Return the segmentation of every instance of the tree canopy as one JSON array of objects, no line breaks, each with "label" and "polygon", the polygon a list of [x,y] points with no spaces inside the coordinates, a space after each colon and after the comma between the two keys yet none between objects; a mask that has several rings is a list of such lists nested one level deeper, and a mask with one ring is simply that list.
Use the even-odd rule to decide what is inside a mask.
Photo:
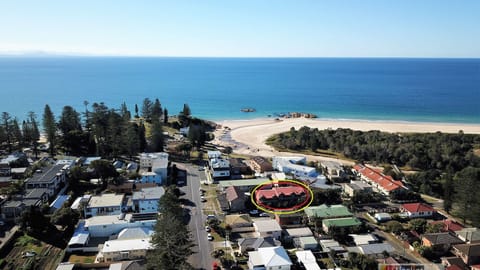
[{"label": "tree canopy", "polygon": [[189,256],[193,254],[192,249],[193,245],[190,233],[187,226],[184,222],[183,216],[184,212],[180,204],[179,199],[175,195],[172,188],[167,188],[166,192],[161,198],[159,202],[160,215],[158,217],[154,234],[151,239],[154,250],[148,255],[148,269],[160,269],[164,270],[187,269],[194,269],[187,261]]},{"label": "tree canopy", "polygon": [[46,134],[47,140],[49,143],[49,151],[51,156],[55,155],[56,145],[56,124],[54,115],[50,108],[48,104],[47,104],[44,109],[43,120],[43,126],[45,134]]}]

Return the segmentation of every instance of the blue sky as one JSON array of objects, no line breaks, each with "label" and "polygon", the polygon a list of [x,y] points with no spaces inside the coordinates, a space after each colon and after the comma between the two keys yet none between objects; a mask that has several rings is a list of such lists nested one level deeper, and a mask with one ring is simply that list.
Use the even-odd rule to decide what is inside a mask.
[{"label": "blue sky", "polygon": [[68,54],[167,56],[296,57],[480,57],[480,1],[414,0],[383,1],[363,0],[352,1],[336,0],[327,1],[315,0],[195,0],[147,1],[99,0],[66,1],[62,0],[13,0],[0,2],[0,53],[44,52]]}]

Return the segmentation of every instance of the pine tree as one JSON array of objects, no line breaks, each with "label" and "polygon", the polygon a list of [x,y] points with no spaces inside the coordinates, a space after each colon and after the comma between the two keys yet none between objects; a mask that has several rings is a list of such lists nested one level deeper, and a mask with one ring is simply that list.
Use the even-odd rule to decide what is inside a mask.
[{"label": "pine tree", "polygon": [[48,104],[45,107],[43,117],[43,123],[44,131],[47,137],[47,141],[49,142],[50,146],[49,145],[50,155],[54,156],[56,148],[56,128],[55,117]]},{"label": "pine tree", "polygon": [[30,141],[30,142],[33,147],[33,151],[35,155],[36,158],[38,158],[38,141],[40,138],[40,134],[36,117],[35,113],[32,111],[31,110],[28,114],[28,121],[30,124],[31,133]]},{"label": "pine tree", "polygon": [[472,221],[473,226],[480,226],[480,198],[474,189],[473,191],[472,188],[480,186],[480,168],[468,167],[455,174],[454,178],[455,184],[455,205],[458,206],[458,214],[462,219],[464,224],[468,220]]},{"label": "pine tree", "polygon": [[65,135],[72,131],[82,130],[81,124],[80,115],[73,107],[69,106],[64,106],[60,118],[58,125],[59,128],[63,135]]},{"label": "pine tree", "polygon": [[162,152],[163,150],[164,139],[163,134],[162,124],[159,119],[154,119],[152,125],[151,130],[150,147],[151,151],[156,152]]},{"label": "pine tree", "polygon": [[3,112],[1,117],[3,130],[4,140],[6,142],[8,149],[9,152],[12,152],[12,136],[11,121],[11,117],[9,113],[7,112]]},{"label": "pine tree", "polygon": [[60,119],[58,123],[58,128],[62,135],[59,139],[59,145],[61,145],[66,153],[76,155],[80,155],[85,151],[81,150],[85,147],[87,135],[83,133],[81,122],[80,115],[73,107],[69,106],[64,106]]},{"label": "pine tree", "polygon": [[133,117],[138,118],[139,118],[139,113],[138,115],[139,111],[138,106],[139,105],[135,104],[135,116]]},{"label": "pine tree", "polygon": [[31,125],[29,121],[27,120],[26,122],[25,119],[22,123],[22,128],[23,140],[22,145],[29,146],[31,141],[32,136],[31,131]]},{"label": "pine tree", "polygon": [[183,210],[178,199],[174,194],[172,189],[168,188],[166,193],[162,196],[159,202],[159,207],[161,213],[158,217],[154,234],[151,241],[154,249],[149,255],[147,259],[148,263],[148,269],[178,270],[194,269],[187,261],[189,256],[193,254],[192,249],[193,245],[190,233],[187,226],[183,221]]},{"label": "pine tree", "polygon": [[146,131],[145,127],[143,123],[142,122],[139,126],[139,129],[138,136],[140,144],[139,147],[140,147],[139,150],[141,152],[145,151],[147,147],[146,135]]},{"label": "pine tree", "polygon": [[140,128],[136,123],[130,123],[128,126],[126,133],[125,131],[126,137],[126,146],[127,144],[126,150],[126,154],[127,154],[131,157],[138,154],[138,153],[142,151],[141,149]]},{"label": "pine tree", "polygon": [[131,114],[125,102],[123,103],[122,104],[120,108],[120,114],[122,117],[123,118],[127,121],[129,121],[131,118]]},{"label": "pine tree", "polygon": [[153,110],[153,103],[149,98],[145,98],[143,101],[142,108],[142,116],[145,120],[146,121],[150,122],[152,118]]},{"label": "pine tree", "polygon": [[191,112],[190,108],[188,104],[184,104],[183,109],[179,114],[179,118],[180,124],[182,127],[186,127],[190,124],[191,116]]},{"label": "pine tree", "polygon": [[165,107],[163,113],[164,120],[164,124],[167,124],[168,122],[168,111]]},{"label": "pine tree", "polygon": [[443,187],[444,193],[443,200],[444,198],[443,206],[446,212],[449,213],[452,208],[454,196],[454,183],[453,178],[451,174],[447,173],[444,178],[444,183]]},{"label": "pine tree", "polygon": [[153,104],[151,114],[152,120],[158,119],[159,121],[162,116],[163,112],[161,105],[161,104],[158,98],[157,98]]},{"label": "pine tree", "polygon": [[23,144],[23,137],[22,132],[19,125],[17,118],[14,118],[11,124],[12,128],[12,135],[14,140],[17,144],[18,146],[22,146]]}]

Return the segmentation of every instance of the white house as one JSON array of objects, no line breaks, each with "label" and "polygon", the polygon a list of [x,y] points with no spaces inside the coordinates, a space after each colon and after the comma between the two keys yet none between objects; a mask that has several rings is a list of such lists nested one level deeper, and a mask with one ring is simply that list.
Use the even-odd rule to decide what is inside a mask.
[{"label": "white house", "polygon": [[281,245],[276,247],[268,247],[260,248],[256,251],[248,252],[249,256],[248,265],[250,270],[290,270],[292,263],[285,249]]},{"label": "white house", "polygon": [[409,203],[407,204],[403,204],[401,208],[402,212],[406,213],[407,217],[411,218],[415,218],[430,217],[436,212],[435,209],[430,206],[423,203]]},{"label": "white house", "polygon": [[392,219],[390,214],[388,213],[376,213],[374,216],[374,217],[377,221],[378,222],[384,222],[388,221]]},{"label": "white house", "polygon": [[164,187],[152,187],[150,188],[143,188],[142,190],[134,192],[132,198],[134,209],[135,212],[144,213],[157,213],[159,209],[158,208],[158,204],[160,199],[165,193]]},{"label": "white house", "polygon": [[344,168],[343,170],[342,164],[334,161],[321,161],[320,163],[322,167],[324,170],[326,176],[332,181],[334,181],[340,179],[344,173]]},{"label": "white house", "polygon": [[265,219],[256,219],[253,221],[253,225],[255,229],[256,235],[258,237],[272,237],[276,239],[279,239],[281,235],[282,229],[278,222],[276,220],[267,218]]},{"label": "white house", "polygon": [[118,234],[116,239],[119,240],[134,239],[147,238],[151,237],[154,233],[154,232],[153,228],[149,227],[135,227],[133,228],[126,228],[120,231]]},{"label": "white house", "polygon": [[383,254],[381,253],[386,252],[390,253],[395,251],[395,250],[390,244],[386,243],[373,243],[375,244],[370,244],[360,245],[353,247],[347,247],[348,252],[359,253],[365,255],[370,255]]},{"label": "white house", "polygon": [[153,249],[153,246],[150,241],[150,238],[143,238],[139,239],[113,240],[106,241],[103,245],[99,245],[99,252],[96,259],[97,262],[106,262],[126,260],[130,260],[143,259],[146,257],[147,251]]},{"label": "white house", "polygon": [[103,194],[101,195],[96,195],[91,197],[87,205],[85,206],[84,211],[85,217],[99,216],[104,215],[120,215],[122,210],[123,202],[125,194]]},{"label": "white house", "polygon": [[294,228],[286,229],[285,232],[287,237],[292,238],[302,237],[313,236],[313,233],[310,228],[306,227],[301,227],[299,228]]},{"label": "white house", "polygon": [[124,229],[129,228],[138,228],[142,227],[153,228],[156,223],[156,219],[142,220],[144,219],[135,219],[132,214],[126,214],[125,216],[121,215],[117,216],[97,216],[86,219],[84,227],[89,233],[91,237],[107,237],[118,234]]},{"label": "white house", "polygon": [[209,159],[221,158],[221,152],[217,150],[213,151],[207,151],[208,160]]},{"label": "white house", "polygon": [[140,157],[140,170],[143,172],[152,172],[160,176],[161,179],[160,183],[165,179],[167,179],[168,157],[168,153],[160,152],[156,152],[158,153],[141,153],[139,157]]},{"label": "white house", "polygon": [[80,197],[77,197],[73,203],[72,202],[71,209],[75,210],[78,210],[81,204],[82,205],[86,205],[89,201],[91,199],[92,195],[89,195],[87,194]]},{"label": "white house", "polygon": [[312,236],[307,236],[303,237],[295,238],[294,241],[295,246],[304,250],[313,250],[318,248],[318,241]]},{"label": "white house", "polygon": [[303,165],[300,165],[306,163],[306,157],[273,157],[272,162],[273,168],[281,172],[299,177],[303,176],[308,177],[314,177],[318,174],[315,168]]},{"label": "white house", "polygon": [[352,197],[357,194],[362,193],[369,193],[373,192],[372,186],[369,185],[362,181],[352,181],[349,183],[342,184],[343,190],[343,192],[351,197]]},{"label": "white house", "polygon": [[85,229],[85,221],[80,221],[72,236],[67,245],[67,250],[65,251],[70,252],[78,250],[80,251],[87,247],[88,243],[90,239],[90,235],[89,231]]},{"label": "white house", "polygon": [[321,269],[317,263],[315,257],[311,251],[312,250],[306,250],[302,251],[296,251],[295,253],[298,260],[304,267],[307,270],[321,270]]},{"label": "white house", "polygon": [[218,158],[214,158],[209,160],[210,166],[212,173],[212,177],[215,178],[226,178],[230,177],[230,164],[229,160],[225,159]]},{"label": "white house", "polygon": [[366,245],[376,243],[378,242],[378,239],[372,234],[349,234],[350,237],[352,237],[353,241],[357,246],[362,245]]},{"label": "white house", "polygon": [[321,246],[324,251],[331,252],[331,251],[336,252],[341,252],[345,251],[345,248],[339,244],[340,243],[332,239],[324,239],[326,240],[321,240],[319,241]]}]

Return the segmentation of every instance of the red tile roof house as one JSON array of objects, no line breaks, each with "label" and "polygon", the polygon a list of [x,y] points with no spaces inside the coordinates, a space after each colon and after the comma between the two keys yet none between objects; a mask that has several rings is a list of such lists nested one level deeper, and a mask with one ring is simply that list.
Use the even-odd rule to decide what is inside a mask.
[{"label": "red tile roof house", "polygon": [[394,180],[391,176],[385,175],[379,171],[373,169],[361,164],[358,164],[353,167],[353,171],[358,175],[359,175],[362,180],[372,185],[376,190],[385,194],[385,195],[389,195],[392,191],[400,189],[405,189],[405,187],[401,181]]},{"label": "red tile roof house", "polygon": [[452,232],[454,233],[463,229],[464,229],[464,225],[463,227],[460,223],[457,223],[456,221],[448,219],[443,220],[430,222],[431,225],[440,224],[442,224],[443,225],[442,230],[444,232]]},{"label": "red tile roof house", "polygon": [[406,204],[403,204],[401,208],[402,212],[406,213],[409,218],[419,218],[432,217],[436,211],[435,209],[430,206],[423,203],[410,203]]},{"label": "red tile roof house", "polygon": [[305,189],[299,186],[281,186],[279,187],[273,187],[270,189],[260,189],[255,192],[255,198],[257,203],[276,208],[288,208],[293,207],[300,204],[306,200],[306,194]]}]

